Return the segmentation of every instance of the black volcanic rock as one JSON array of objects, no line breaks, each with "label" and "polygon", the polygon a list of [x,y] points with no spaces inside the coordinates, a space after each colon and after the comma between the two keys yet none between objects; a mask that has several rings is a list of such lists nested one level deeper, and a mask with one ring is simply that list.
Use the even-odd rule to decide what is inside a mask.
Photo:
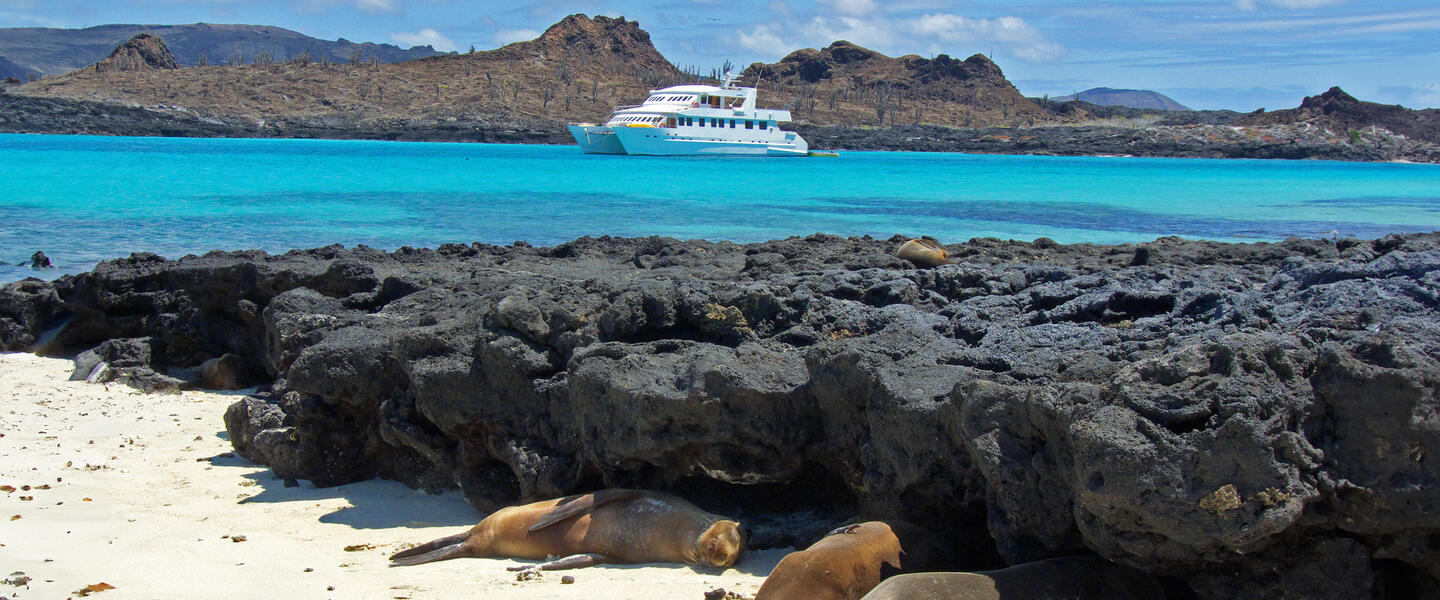
[{"label": "black volcanic rock", "polygon": [[220,357],[273,379],[273,390],[235,403],[224,417],[237,451],[288,478],[333,485],[379,476],[425,489],[458,488],[480,508],[606,486],[667,489],[744,519],[764,545],[794,544],[854,515],[911,520],[946,534],[973,567],[1088,552],[1166,578],[1202,598],[1427,598],[1439,582],[1440,470],[1427,456],[1440,442],[1440,233],[1360,241],[1303,240],[1243,245],[1164,238],[1142,245],[1102,246],[974,240],[946,247],[956,264],[920,271],[891,255],[903,240],[814,236],[747,245],[665,239],[584,238],[552,248],[449,245],[393,252],[333,247],[279,254],[218,252],[172,261],[141,254],[49,283],[30,280],[0,288],[0,334],[7,349],[28,349],[50,325],[65,324],[43,347],[54,354],[87,350],[154,369],[190,368]]}]

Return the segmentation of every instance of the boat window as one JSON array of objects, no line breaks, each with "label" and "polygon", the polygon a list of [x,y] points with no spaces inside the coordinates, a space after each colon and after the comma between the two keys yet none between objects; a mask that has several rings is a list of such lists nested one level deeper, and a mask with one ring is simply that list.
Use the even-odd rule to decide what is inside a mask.
[{"label": "boat window", "polygon": [[744,123],[745,129],[753,129],[753,121],[747,119]]},{"label": "boat window", "polygon": [[734,128],[736,128],[736,120],[732,119],[729,122],[729,127],[733,129]]}]

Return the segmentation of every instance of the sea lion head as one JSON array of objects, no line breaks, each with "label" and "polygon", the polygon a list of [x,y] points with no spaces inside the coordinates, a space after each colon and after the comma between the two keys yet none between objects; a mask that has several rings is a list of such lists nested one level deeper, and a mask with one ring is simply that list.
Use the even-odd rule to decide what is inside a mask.
[{"label": "sea lion head", "polygon": [[745,534],[739,523],[732,520],[719,520],[710,525],[696,540],[696,562],[703,565],[725,568],[733,566],[738,559],[745,545]]}]

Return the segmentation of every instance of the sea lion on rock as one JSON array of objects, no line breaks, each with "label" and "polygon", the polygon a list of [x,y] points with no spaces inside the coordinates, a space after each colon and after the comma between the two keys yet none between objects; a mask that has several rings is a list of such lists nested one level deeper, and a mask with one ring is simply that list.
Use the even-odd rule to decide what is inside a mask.
[{"label": "sea lion on rock", "polygon": [[942,545],[934,534],[915,525],[898,521],[872,521],[838,528],[804,550],[788,554],[779,562],[762,584],[754,600],[857,600],[886,578],[897,573],[923,571],[949,568],[952,554]]},{"label": "sea lion on rock", "polygon": [[565,558],[510,570],[534,569],[553,570],[581,567],[601,563],[683,562],[706,567],[731,567],[736,561],[746,543],[739,522],[706,512],[684,500],[668,494],[641,490],[614,489],[503,508],[488,516],[467,532],[442,538],[391,555],[392,566],[405,566],[463,557],[500,557],[541,560],[556,554]]},{"label": "sea lion on rock", "polygon": [[909,239],[896,252],[897,256],[906,260],[919,267],[934,267],[947,264],[952,264],[948,257],[948,253],[937,241],[927,238]]},{"label": "sea lion on rock", "polygon": [[1165,595],[1160,583],[1145,573],[1113,564],[1097,557],[1069,557],[1026,563],[998,570],[970,573],[916,573],[896,576],[881,583],[864,596],[864,600],[1163,600]]}]

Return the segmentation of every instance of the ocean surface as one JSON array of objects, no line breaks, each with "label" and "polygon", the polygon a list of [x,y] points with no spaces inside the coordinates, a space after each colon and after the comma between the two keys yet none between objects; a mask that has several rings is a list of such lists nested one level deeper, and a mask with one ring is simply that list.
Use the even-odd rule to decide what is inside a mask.
[{"label": "ocean surface", "polygon": [[[575,146],[410,143],[353,141],[144,138],[0,134],[0,282],[86,271],[98,261],[147,250],[172,258],[213,249],[262,249],[273,252],[332,244],[431,247],[448,242],[552,245],[586,235],[663,236],[746,242],[822,233],[883,237],[931,235],[948,244],[982,236],[1028,240],[1043,236],[1062,242],[1134,243],[1168,235],[1231,241],[1272,241],[1290,236],[1378,238],[1390,232],[1440,231],[1440,166],[1306,161],[994,156],[940,153],[842,152],[839,158],[762,159],[583,155]],[[13,266],[44,251],[59,268],[46,271]]]}]

